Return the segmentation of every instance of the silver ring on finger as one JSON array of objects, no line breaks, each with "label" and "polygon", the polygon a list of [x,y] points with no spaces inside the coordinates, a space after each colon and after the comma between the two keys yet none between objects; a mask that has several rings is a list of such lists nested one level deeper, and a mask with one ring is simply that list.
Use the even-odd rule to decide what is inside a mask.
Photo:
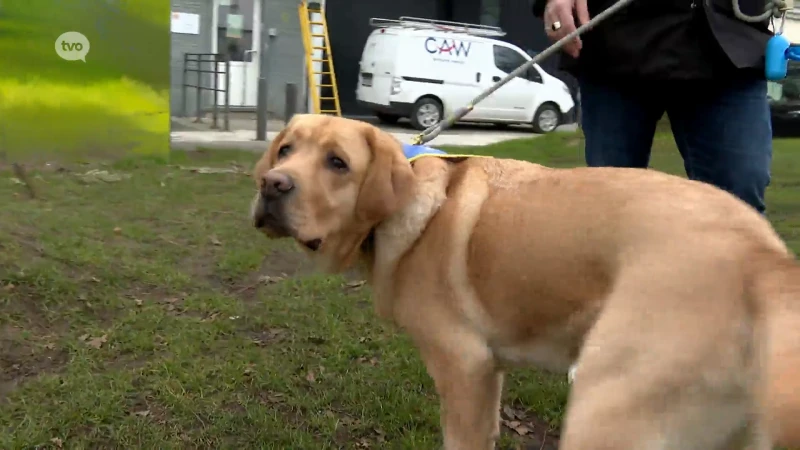
[{"label": "silver ring on finger", "polygon": [[560,21],[556,21],[552,23],[551,27],[552,31],[558,31],[562,26],[561,22]]}]

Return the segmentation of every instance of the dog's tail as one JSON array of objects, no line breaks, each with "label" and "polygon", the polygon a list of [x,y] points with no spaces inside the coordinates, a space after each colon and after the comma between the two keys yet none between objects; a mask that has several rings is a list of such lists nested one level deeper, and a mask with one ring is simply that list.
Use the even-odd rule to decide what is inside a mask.
[{"label": "dog's tail", "polygon": [[800,447],[800,266],[795,259],[787,256],[772,255],[755,263],[757,274],[754,284],[756,304],[761,316],[766,338],[766,371],[761,373],[765,376],[766,386],[766,411],[771,435],[777,445],[792,447]]}]

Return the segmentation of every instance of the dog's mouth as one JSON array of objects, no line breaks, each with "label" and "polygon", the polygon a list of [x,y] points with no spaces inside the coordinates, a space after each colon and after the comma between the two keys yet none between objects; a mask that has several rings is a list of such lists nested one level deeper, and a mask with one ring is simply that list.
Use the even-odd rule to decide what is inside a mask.
[{"label": "dog's mouth", "polygon": [[263,232],[269,237],[274,238],[293,237],[293,233],[287,225],[284,212],[281,206],[276,203],[267,203],[262,196],[257,194],[253,201],[251,208],[252,223],[255,228]]},{"label": "dog's mouth", "polygon": [[300,241],[302,245],[313,252],[316,252],[321,247],[322,243],[322,239],[316,238],[318,239],[314,239],[305,241]]},{"label": "dog's mouth", "polygon": [[254,227],[268,235],[270,237],[276,238],[293,237],[291,231],[280,222],[269,216],[264,215],[254,218]]},{"label": "dog's mouth", "polygon": [[267,217],[259,217],[254,220],[254,226],[263,232],[268,236],[274,238],[282,238],[289,237],[293,238],[304,247],[313,252],[318,251],[321,247],[323,242],[321,238],[310,239],[301,239],[294,230],[289,229],[280,221],[271,220]]},{"label": "dog's mouth", "polygon": [[277,226],[274,224],[256,222],[256,228],[264,232],[268,236],[274,238],[284,238],[289,237],[293,238],[304,247],[312,252],[316,252],[321,248],[323,241],[319,238],[308,240],[301,239],[292,231],[282,226]]},{"label": "dog's mouth", "polygon": [[317,251],[321,248],[323,241],[321,238],[308,239],[301,238],[298,232],[292,227],[288,226],[285,214],[280,205],[272,203],[268,203],[259,195],[257,195],[251,207],[254,227],[263,232],[269,237],[274,238],[280,238],[289,237],[293,238],[304,247],[313,252]]}]

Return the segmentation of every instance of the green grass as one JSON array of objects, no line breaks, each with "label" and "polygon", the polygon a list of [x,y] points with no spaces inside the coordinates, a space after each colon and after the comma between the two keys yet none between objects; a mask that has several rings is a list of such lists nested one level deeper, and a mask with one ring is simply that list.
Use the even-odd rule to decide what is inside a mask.
[{"label": "green grass", "polygon": [[[372,448],[435,449],[440,444],[437,400],[431,382],[409,340],[374,318],[367,288],[354,276],[318,276],[290,242],[266,240],[251,229],[246,216],[253,185],[243,173],[203,174],[144,160],[32,167],[31,178],[40,198],[32,200],[7,168],[0,168],[0,272],[0,447],[4,449],[43,448],[93,449],[98,448],[272,448],[277,449]],[[521,369],[510,374],[503,403],[536,431],[524,439],[506,429],[504,447],[525,443],[536,450],[546,429],[549,443],[556,434],[567,393],[563,375],[554,376]],[[795,249],[800,248],[800,155],[797,141],[776,141],[775,179],[769,193],[770,217]],[[479,149],[483,153],[531,160],[559,167],[582,165],[580,139],[570,134],[555,134],[533,140],[512,141]],[[258,155],[230,152],[174,153],[174,165],[249,169]],[[681,173],[681,164],[669,139],[658,138],[654,158],[656,168]],[[94,169],[124,176],[117,182],[104,182],[84,175]]]},{"label": "green grass", "polygon": [[[3,69],[0,74],[0,153],[15,160],[46,157],[85,155],[159,154],[165,157],[168,150],[169,120],[169,4],[159,0],[60,0],[3,0],[0,4],[0,53],[3,57]],[[55,39],[65,31],[78,31],[87,36],[92,45],[85,62],[61,60],[55,53]]]}]

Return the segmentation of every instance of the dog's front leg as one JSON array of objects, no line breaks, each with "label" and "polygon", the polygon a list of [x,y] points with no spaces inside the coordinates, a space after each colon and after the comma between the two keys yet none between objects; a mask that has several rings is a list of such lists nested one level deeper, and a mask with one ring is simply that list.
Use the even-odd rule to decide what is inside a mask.
[{"label": "dog's front leg", "polygon": [[446,336],[438,336],[436,341],[419,342],[423,358],[429,373],[433,379],[440,399],[440,417],[443,430],[445,450],[482,450],[493,449],[499,434],[499,412],[503,378],[503,374],[496,365],[491,352],[485,342],[472,333],[456,333],[449,331]]}]

